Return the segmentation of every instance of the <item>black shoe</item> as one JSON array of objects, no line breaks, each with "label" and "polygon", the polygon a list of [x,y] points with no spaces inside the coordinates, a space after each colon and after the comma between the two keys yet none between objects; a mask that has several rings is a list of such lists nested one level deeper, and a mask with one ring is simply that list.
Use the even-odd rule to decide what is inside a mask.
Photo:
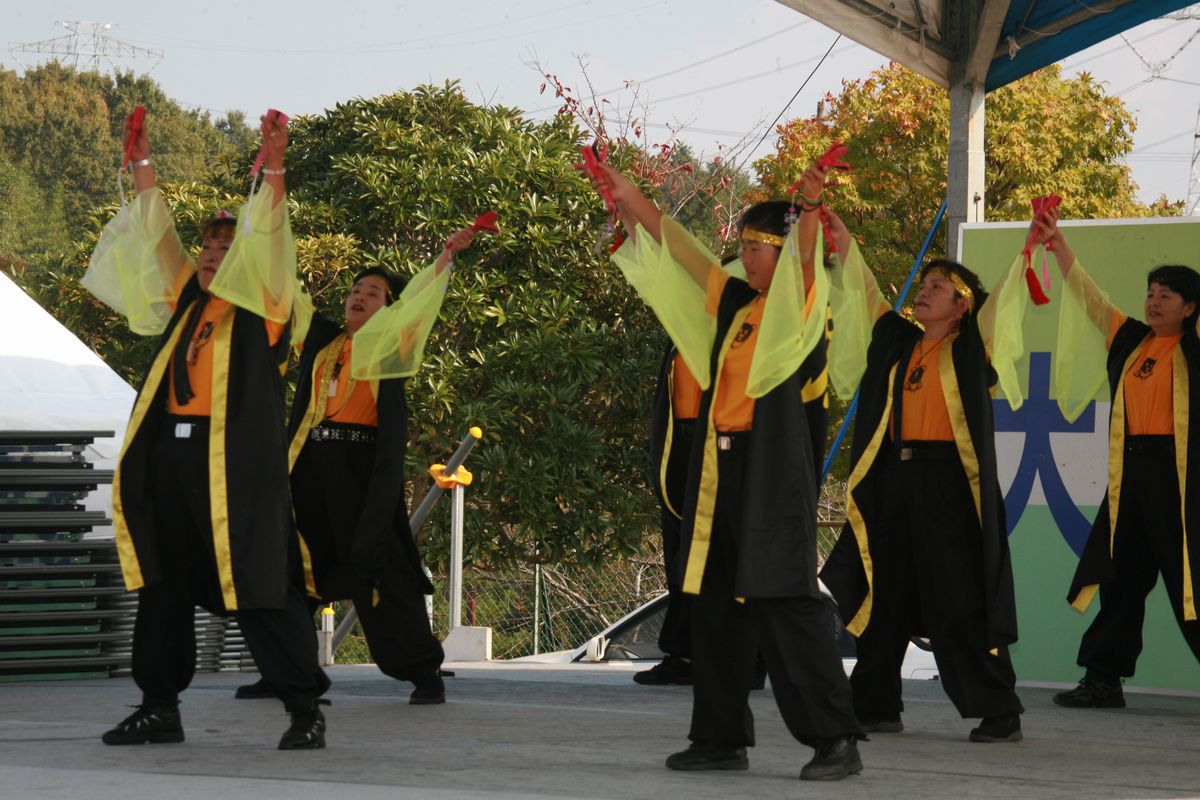
[{"label": "black shoe", "polygon": [[995,716],[984,717],[979,726],[971,730],[968,741],[983,743],[995,743],[1018,742],[1023,739],[1019,714],[1007,714]]},{"label": "black shoe", "polygon": [[633,679],[636,683],[644,685],[692,685],[692,666],[690,660],[667,654],[660,663],[649,669],[634,674]]},{"label": "black shoe", "polygon": [[413,681],[416,689],[410,695],[409,704],[415,705],[438,704],[445,704],[445,687],[440,672],[436,672],[434,675]]},{"label": "black shoe", "polygon": [[291,721],[288,729],[283,735],[277,747],[281,750],[312,749],[320,749],[325,747],[325,736],[326,724],[325,717],[315,702],[310,708],[300,711],[290,712]]},{"label": "black shoe", "polygon": [[259,680],[253,683],[240,686],[235,690],[235,698],[240,699],[265,699],[278,697],[275,691],[264,678],[260,678]]},{"label": "black shoe", "polygon": [[869,733],[900,733],[905,729],[899,713],[880,713],[878,714],[859,714],[859,720],[864,732]]},{"label": "black shoe", "polygon": [[[268,683],[265,678],[261,678],[252,684],[246,684],[238,687],[235,692],[235,699],[266,699],[279,697],[277,693]],[[322,695],[331,687],[331,682],[322,669],[318,675],[317,681],[318,687],[318,696]],[[317,699],[318,705],[330,705],[330,701],[326,699]]]},{"label": "black shoe", "polygon": [[683,771],[720,770],[747,770],[749,765],[745,748],[696,743],[692,743],[687,749],[668,756],[665,763],[669,769]]},{"label": "black shoe", "polygon": [[803,767],[800,773],[800,780],[825,781],[837,780],[862,772],[862,763],[857,747],[857,737],[852,734],[847,736],[824,740],[818,745],[811,761]]},{"label": "black shoe", "polygon": [[178,707],[153,707],[145,705],[138,705],[134,713],[102,735],[102,742],[109,745],[124,745],[154,743],[177,743],[185,741]]},{"label": "black shoe", "polygon": [[1060,706],[1071,708],[1124,708],[1126,704],[1122,689],[1120,685],[1113,686],[1084,676],[1075,689],[1058,693],[1053,698],[1054,703]]}]

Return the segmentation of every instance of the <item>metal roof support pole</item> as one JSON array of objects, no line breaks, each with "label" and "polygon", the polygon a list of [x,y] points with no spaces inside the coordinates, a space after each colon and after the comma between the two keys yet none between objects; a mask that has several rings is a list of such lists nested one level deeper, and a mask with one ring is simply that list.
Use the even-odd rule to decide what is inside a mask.
[{"label": "metal roof support pole", "polygon": [[957,260],[961,223],[984,221],[985,173],[984,144],[985,109],[985,92],[982,82],[970,82],[961,77],[955,77],[949,86],[950,112],[949,148],[947,179],[947,256]]}]

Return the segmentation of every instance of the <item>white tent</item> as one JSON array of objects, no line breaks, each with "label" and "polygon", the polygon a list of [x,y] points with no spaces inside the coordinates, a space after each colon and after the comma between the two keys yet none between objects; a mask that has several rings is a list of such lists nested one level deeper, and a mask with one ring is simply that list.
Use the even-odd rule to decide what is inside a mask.
[{"label": "white tent", "polygon": [[[97,440],[86,455],[97,468],[113,469],[136,392],[92,351],[19,288],[8,276],[0,272],[0,430],[34,430],[115,431],[115,437]],[[103,486],[90,496],[88,506],[108,512],[111,502],[111,487]]]}]

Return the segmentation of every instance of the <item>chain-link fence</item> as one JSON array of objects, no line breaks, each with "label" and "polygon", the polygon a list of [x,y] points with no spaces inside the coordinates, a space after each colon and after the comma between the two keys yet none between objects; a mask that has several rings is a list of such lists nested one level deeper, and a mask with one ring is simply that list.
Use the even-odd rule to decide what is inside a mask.
[{"label": "chain-link fence", "polygon": [[[599,570],[571,565],[524,565],[504,572],[463,568],[462,624],[492,627],[493,658],[506,659],[577,648],[617,620],[665,591],[665,576],[659,537],[647,534],[647,547],[635,557],[610,562]],[[818,512],[818,559],[820,563],[829,555],[844,518],[845,482],[828,481],[822,492]],[[448,631],[449,582],[446,576],[434,576],[436,591],[432,599],[432,622],[435,633],[443,639]],[[363,663],[371,660],[360,626],[356,626],[335,654],[338,663]],[[339,622],[349,606],[338,603],[336,618]]]}]

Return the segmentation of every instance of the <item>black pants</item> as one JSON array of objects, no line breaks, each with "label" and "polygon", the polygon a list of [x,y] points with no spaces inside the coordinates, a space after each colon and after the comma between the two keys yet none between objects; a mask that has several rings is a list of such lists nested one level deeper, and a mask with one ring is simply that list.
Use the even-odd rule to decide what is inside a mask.
[{"label": "black pants", "polygon": [[979,523],[970,488],[953,443],[946,442],[914,448],[914,461],[901,461],[892,456],[881,479],[884,495],[881,511],[871,530],[874,595],[869,624],[858,640],[858,659],[851,676],[856,710],[863,715],[899,713],[902,709],[900,669],[912,635],[923,634],[930,638],[943,687],[961,715],[966,718],[1020,713],[1024,710],[1015,693],[1015,675],[1007,649],[1002,646],[994,656],[990,652]]},{"label": "black pants", "polygon": [[743,604],[736,599],[735,585],[742,505],[742,485],[745,469],[745,441],[731,450],[719,452],[719,486],[711,542],[700,593],[694,600],[692,611],[694,705],[689,738],[696,742],[732,746],[752,746],[755,742],[752,712],[747,704],[757,656],[761,648],[779,710],[792,736],[811,746],[824,739],[862,733],[854,713],[849,685],[836,644],[828,607],[816,597],[749,598]]},{"label": "black pants", "polygon": [[[684,658],[691,658],[691,597],[682,592],[682,562],[684,555],[680,553],[681,521],[664,504],[661,510],[664,561],[668,594],[668,604],[659,638],[659,648],[666,654]],[[682,513],[685,494],[689,457],[691,453],[693,420],[675,421],[671,451],[669,457],[665,490],[675,510]]]},{"label": "black pants", "polygon": [[[340,441],[308,441],[302,450],[292,471],[293,500],[298,527],[310,551],[318,588],[324,601],[349,598],[355,605],[373,660],[383,673],[400,680],[414,681],[435,674],[444,659],[442,646],[431,630],[422,586],[397,540],[389,550],[387,561],[369,577],[355,569],[352,555],[355,533],[370,491],[395,491],[403,508],[403,485],[380,487],[371,485],[375,443]],[[405,531],[388,531],[396,536],[410,535]]]},{"label": "black pants", "polygon": [[[132,669],[134,680],[143,693],[143,703],[153,706],[173,706],[194,675],[196,663],[195,606],[200,606],[219,614],[224,608],[213,548],[209,496],[207,431],[202,428],[193,431],[193,438],[176,439],[174,425],[167,425],[152,453],[152,488],[155,506],[155,542],[164,579],[140,590],[133,640]],[[315,628],[300,589],[290,583],[284,609],[243,609],[233,612],[261,674],[276,690],[289,712],[311,708],[319,692],[318,681],[328,684],[318,664]]]},{"label": "black pants", "polygon": [[[1182,526],[1173,437],[1128,437],[1113,554],[1115,577],[1099,586],[1100,610],[1081,640],[1078,663],[1085,668],[1089,677],[1111,685],[1134,675],[1136,662],[1143,646],[1142,632],[1146,597],[1154,587],[1161,572],[1171,606],[1187,644],[1200,661],[1200,622],[1183,620],[1182,601]],[[1200,558],[1200,553],[1190,553],[1192,559]]]}]

